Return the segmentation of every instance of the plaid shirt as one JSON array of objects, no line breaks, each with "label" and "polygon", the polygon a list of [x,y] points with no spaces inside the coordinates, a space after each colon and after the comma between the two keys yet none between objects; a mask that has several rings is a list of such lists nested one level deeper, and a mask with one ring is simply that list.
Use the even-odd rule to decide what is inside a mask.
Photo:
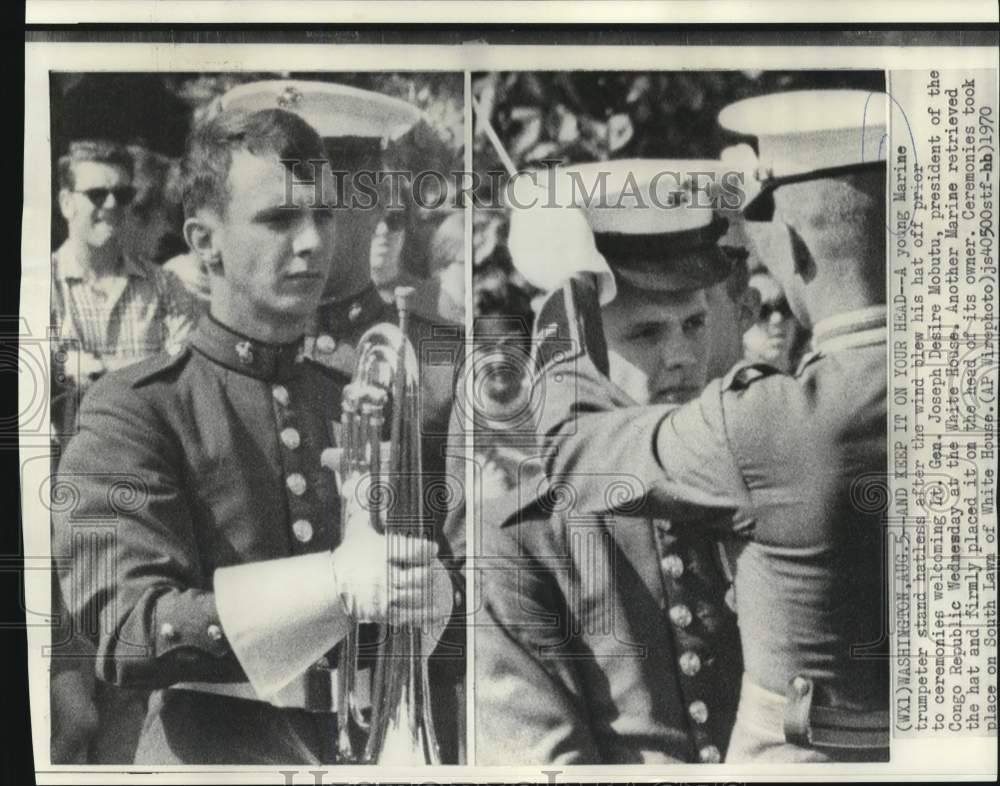
[{"label": "plaid shirt", "polygon": [[123,255],[121,274],[104,280],[105,287],[99,288],[85,280],[83,269],[67,245],[63,245],[53,256],[52,324],[57,328],[60,342],[75,342],[79,349],[102,358],[109,367],[117,367],[141,360],[169,346],[182,343],[196,321],[199,309],[176,276],[162,270],[150,262]]}]

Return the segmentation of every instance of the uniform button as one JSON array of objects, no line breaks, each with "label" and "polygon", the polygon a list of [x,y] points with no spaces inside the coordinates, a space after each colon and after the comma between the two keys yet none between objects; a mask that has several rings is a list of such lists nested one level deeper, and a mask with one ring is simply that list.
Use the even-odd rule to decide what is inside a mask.
[{"label": "uniform button", "polygon": [[694,652],[688,651],[681,654],[679,659],[679,663],[682,673],[689,677],[693,677],[698,674],[701,669],[701,661],[699,655]]},{"label": "uniform button", "polygon": [[320,460],[321,466],[332,471],[339,471],[341,467],[341,462],[343,451],[341,448],[327,447],[321,453]]},{"label": "uniform button", "polygon": [[684,574],[684,564],[682,558],[677,555],[672,554],[664,557],[661,562],[661,566],[664,572],[673,579],[678,579]]},{"label": "uniform button", "polygon": [[317,337],[315,347],[318,352],[324,354],[329,354],[335,351],[337,344],[336,340],[331,336],[327,334],[324,334]]},{"label": "uniform button", "polygon": [[313,528],[310,522],[304,519],[299,519],[292,524],[292,528],[294,535],[299,542],[303,543],[307,543],[313,538]]},{"label": "uniform button", "polygon": [[305,493],[307,485],[306,481],[303,475],[299,473],[293,473],[286,478],[286,484],[291,493],[297,496],[300,496]]},{"label": "uniform button", "polygon": [[351,323],[356,323],[361,317],[363,310],[361,305],[359,302],[351,303],[348,314],[348,318]]},{"label": "uniform button", "polygon": [[796,676],[792,682],[792,686],[795,692],[800,696],[805,696],[809,691],[809,684],[807,679],[801,676]]},{"label": "uniform button", "polygon": [[161,624],[160,633],[162,637],[168,640],[175,640],[179,637],[175,627],[170,622]]},{"label": "uniform button", "polygon": [[697,724],[703,724],[707,722],[708,716],[708,709],[706,703],[700,700],[696,700],[690,704],[688,709],[691,717]]},{"label": "uniform button", "polygon": [[281,385],[275,385],[272,389],[273,399],[279,404],[283,406],[287,406],[289,402],[289,394],[287,388]]},{"label": "uniform button", "polygon": [[721,754],[718,748],[714,745],[703,746],[699,751],[699,758],[702,763],[721,763]]},{"label": "uniform button", "polygon": [[687,628],[691,623],[693,619],[690,609],[686,605],[680,604],[670,608],[669,613],[672,622],[679,628]]},{"label": "uniform button", "polygon": [[282,430],[280,434],[280,439],[283,445],[288,449],[293,450],[299,447],[301,441],[299,433],[296,429],[288,427]]},{"label": "uniform button", "polygon": [[210,624],[206,630],[208,637],[212,640],[217,642],[222,640],[223,636],[223,632],[220,626],[216,624]]}]

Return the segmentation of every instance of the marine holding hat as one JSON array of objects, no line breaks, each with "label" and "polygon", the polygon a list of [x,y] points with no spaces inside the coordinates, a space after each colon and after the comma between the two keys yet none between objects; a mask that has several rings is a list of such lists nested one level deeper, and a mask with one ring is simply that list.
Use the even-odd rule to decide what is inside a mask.
[{"label": "marine holding hat", "polygon": [[[477,761],[482,764],[521,763],[595,764],[721,761],[734,723],[742,663],[729,582],[729,552],[735,545],[731,519],[693,526],[682,515],[656,519],[638,507],[604,516],[600,506],[576,505],[577,489],[545,484],[544,457],[527,451],[518,471],[517,488],[481,512],[484,624],[477,626]],[[538,208],[513,215],[510,243],[512,255],[544,264],[549,253],[571,254],[605,275],[596,331],[587,314],[572,315],[572,299],[559,292],[546,303],[537,318],[537,361],[546,363],[549,342],[565,349],[569,337],[580,350],[576,362],[603,356],[613,407],[685,402],[697,396],[706,383],[713,345],[708,290],[731,276],[735,259],[717,244],[727,225],[708,204],[690,207],[691,192],[681,181],[654,180],[656,172],[703,169],[705,162],[636,160],[608,162],[556,170],[560,198],[574,179],[589,192],[602,190],[582,212]],[[635,482],[629,460],[591,463],[583,483],[591,499],[618,493]],[[549,412],[571,409],[576,403],[569,386],[546,387],[539,405]],[[739,331],[726,353],[738,358]],[[551,368],[562,368],[567,360],[550,360]],[[653,201],[661,181],[664,201]]]},{"label": "marine holding hat", "polygon": [[[735,586],[745,667],[738,715],[726,761],[884,761],[889,756],[889,677],[883,626],[886,593],[881,507],[867,503],[869,484],[880,484],[886,470],[885,169],[881,156],[886,95],[854,91],[809,91],[751,98],[725,109],[719,120],[729,128],[758,137],[761,193],[747,208],[747,228],[769,270],[780,283],[797,318],[813,331],[813,348],[793,377],[766,366],[739,364],[689,403],[621,408],[621,396],[600,372],[601,357],[584,342],[584,356],[554,359],[541,372],[547,400],[572,402],[563,408],[544,407],[539,428],[549,443],[544,472],[550,485],[572,485],[575,508],[591,512],[693,517],[697,511],[717,523],[727,513],[750,538],[736,561]],[[544,312],[573,316],[539,325],[547,334],[597,322],[603,315],[596,305],[601,288],[592,276],[575,274],[600,268],[587,254],[576,260],[552,257],[547,276],[555,264],[572,283],[552,295]],[[626,467],[634,484],[610,490],[586,482],[597,472]],[[566,229],[558,211],[548,211],[554,232]],[[514,259],[529,280],[533,267]],[[618,517],[619,526],[635,520]]]}]

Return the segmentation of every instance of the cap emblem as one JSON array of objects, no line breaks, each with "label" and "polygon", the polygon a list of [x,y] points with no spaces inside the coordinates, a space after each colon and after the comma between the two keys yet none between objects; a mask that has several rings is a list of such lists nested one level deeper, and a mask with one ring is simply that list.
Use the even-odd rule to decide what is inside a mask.
[{"label": "cap emblem", "polygon": [[300,90],[294,86],[290,85],[284,88],[277,98],[276,101],[278,107],[285,110],[294,111],[302,101],[303,96]]},{"label": "cap emblem", "polygon": [[240,341],[235,346],[235,350],[238,358],[241,364],[247,366],[254,364],[254,354],[252,345],[250,341]]}]

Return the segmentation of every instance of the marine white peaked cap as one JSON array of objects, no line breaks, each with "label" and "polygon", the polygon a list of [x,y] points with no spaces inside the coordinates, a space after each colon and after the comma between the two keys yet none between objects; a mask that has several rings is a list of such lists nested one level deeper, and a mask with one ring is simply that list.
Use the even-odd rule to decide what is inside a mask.
[{"label": "marine white peaked cap", "polygon": [[223,94],[221,101],[223,108],[250,111],[278,108],[294,112],[308,122],[323,138],[355,137],[385,140],[395,140],[412,128],[422,116],[422,112],[416,107],[403,100],[378,93],[341,84],[307,80],[265,80],[240,85]]},{"label": "marine white peaked cap", "polygon": [[772,94],[741,100],[724,108],[719,114],[719,124],[736,133],[758,137],[758,179],[765,180],[854,165],[877,162],[886,158],[888,97],[886,93],[861,90],[804,90]]},{"label": "marine white peaked cap", "polygon": [[549,175],[557,179],[556,192],[562,204],[573,204],[582,209],[593,231],[598,234],[645,235],[682,233],[707,227],[713,223],[713,215],[706,195],[703,208],[691,206],[692,190],[698,188],[709,192],[725,168],[721,161],[712,159],[620,159],[607,161],[556,167]]},{"label": "marine white peaked cap", "polygon": [[[713,207],[713,189],[728,167],[718,159],[620,159],[559,167],[539,175],[539,183],[549,187],[559,205],[579,207],[594,236],[597,249],[612,269],[616,277],[638,287],[655,290],[674,291],[708,286],[726,277],[731,269],[730,260],[718,250],[710,251],[727,230],[727,223]],[[706,192],[698,196],[693,193],[695,189]]]}]

